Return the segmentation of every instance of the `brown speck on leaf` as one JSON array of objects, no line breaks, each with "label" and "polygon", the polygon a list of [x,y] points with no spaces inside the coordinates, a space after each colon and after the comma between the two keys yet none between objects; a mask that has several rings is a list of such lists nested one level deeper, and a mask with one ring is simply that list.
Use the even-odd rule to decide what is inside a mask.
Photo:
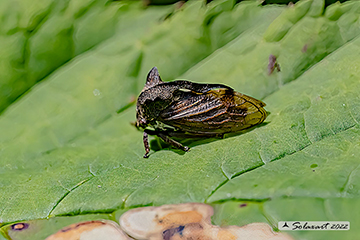
[{"label": "brown speck on leaf", "polygon": [[303,53],[307,52],[308,46],[308,44],[305,44],[301,50]]},{"label": "brown speck on leaf", "polygon": [[268,71],[268,75],[271,75],[273,72],[275,68],[276,68],[278,72],[280,71],[280,67],[278,63],[277,64],[277,60],[276,56],[275,56],[271,54],[270,54],[269,58]]},{"label": "brown speck on leaf", "polygon": [[29,224],[27,223],[17,223],[12,225],[11,224],[11,229],[15,231],[19,231],[27,229],[29,226]]},{"label": "brown speck on leaf", "polygon": [[177,1],[179,2],[175,3],[175,8],[178,9],[182,8],[182,7],[185,3],[185,1]]},{"label": "brown speck on leaf", "polygon": [[240,203],[239,207],[242,208],[247,206],[247,204],[245,203],[241,204]]}]

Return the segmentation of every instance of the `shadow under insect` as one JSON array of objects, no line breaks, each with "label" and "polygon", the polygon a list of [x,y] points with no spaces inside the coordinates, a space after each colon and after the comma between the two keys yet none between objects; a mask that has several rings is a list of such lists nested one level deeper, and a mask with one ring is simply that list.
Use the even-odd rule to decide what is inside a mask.
[{"label": "shadow under insect", "polygon": [[[222,134],[215,135],[211,136],[198,134],[178,133],[173,133],[175,132],[169,134],[171,138],[183,145],[188,147],[190,149],[197,146],[206,144],[217,141],[220,141],[226,138],[230,138],[239,136],[252,131],[258,128],[266,126],[269,122],[264,122],[260,124],[247,129],[241,130],[241,131]],[[169,150],[180,155],[184,155],[186,152],[177,148],[176,148],[165,142],[158,136],[154,135],[154,139],[150,141],[150,149],[156,152],[163,150]]]}]

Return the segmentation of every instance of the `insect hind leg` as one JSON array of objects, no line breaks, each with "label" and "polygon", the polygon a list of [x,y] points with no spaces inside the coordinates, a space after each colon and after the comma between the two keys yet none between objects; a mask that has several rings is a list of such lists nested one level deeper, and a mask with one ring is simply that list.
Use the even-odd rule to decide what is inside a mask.
[{"label": "insect hind leg", "polygon": [[187,152],[191,149],[189,147],[185,146],[178,142],[172,139],[166,135],[162,133],[158,132],[160,133],[155,134],[159,137],[165,142],[176,148],[180,149],[186,152]]},{"label": "insect hind leg", "polygon": [[178,142],[172,139],[163,132],[155,131],[147,129],[145,129],[144,132],[143,137],[143,141],[145,150],[146,154],[145,152],[144,158],[148,158],[149,156],[150,148],[148,139],[148,135],[155,135],[159,137],[165,142],[178,149],[180,149],[186,152],[187,152],[191,149],[189,147],[185,146]]}]

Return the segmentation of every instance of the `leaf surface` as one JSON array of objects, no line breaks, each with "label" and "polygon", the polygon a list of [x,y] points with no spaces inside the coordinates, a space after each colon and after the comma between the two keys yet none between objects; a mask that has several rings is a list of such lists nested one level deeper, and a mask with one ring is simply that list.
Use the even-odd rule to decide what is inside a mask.
[{"label": "leaf surface", "polygon": [[[360,76],[359,2],[352,1],[331,5],[324,10],[324,2],[319,0],[304,0],[292,6],[268,5],[262,6],[255,2],[246,1],[236,4],[232,1],[214,1],[207,5],[199,1],[191,1],[179,8],[172,6],[152,6],[144,9],[138,2],[70,1],[65,4],[37,1],[38,5],[23,9],[15,25],[8,16],[8,33],[22,24],[28,29],[35,29],[29,37],[21,31],[15,31],[0,42],[27,46],[26,70],[7,74],[10,78],[2,78],[1,84],[17,88],[0,103],[4,110],[0,116],[0,224],[58,216],[121,211],[138,206],[191,202],[205,202],[220,205],[233,200],[246,200],[252,204],[255,215],[236,223],[231,220],[234,216],[223,217],[224,223],[239,224],[266,220],[272,224],[284,217],[277,202],[283,201],[284,206],[320,199],[343,206],[358,204],[360,189],[359,156],[360,85],[358,80]],[[142,158],[144,151],[141,132],[129,124],[135,120],[135,99],[144,85],[146,74],[153,66],[157,66],[163,80],[188,79],[197,82],[224,83],[241,92],[264,101],[270,114],[265,124],[241,134],[230,134],[224,139],[185,140],[192,150],[185,154],[162,143],[160,139],[151,137],[151,152],[149,160]],[[0,58],[23,60],[18,47],[6,47],[7,54]],[[281,70],[268,74],[268,59],[271,54],[276,57]],[[305,233],[308,240],[328,235]],[[327,218],[337,220],[353,219],[350,211],[339,219]],[[261,209],[272,204],[271,213],[263,214]],[[12,71],[6,64],[15,62],[0,61],[0,67]],[[294,211],[293,219],[304,216]],[[19,100],[13,100],[31,87]],[[24,86],[16,79],[26,79]],[[349,236],[358,232],[353,227]],[[331,211],[338,211],[334,204]]]}]

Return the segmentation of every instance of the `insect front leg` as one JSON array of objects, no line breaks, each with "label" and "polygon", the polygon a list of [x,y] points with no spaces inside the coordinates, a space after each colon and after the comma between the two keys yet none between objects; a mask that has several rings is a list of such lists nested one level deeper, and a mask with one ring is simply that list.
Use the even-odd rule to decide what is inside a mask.
[{"label": "insect front leg", "polygon": [[158,136],[164,141],[174,147],[182,150],[186,152],[188,152],[190,150],[189,147],[185,146],[178,142],[170,138],[164,134],[162,133],[157,133],[157,137]]},{"label": "insect front leg", "polygon": [[148,139],[148,135],[146,131],[144,131],[143,136],[143,141],[146,153],[144,153],[146,154],[142,157],[147,158],[149,157],[148,153],[149,155],[150,149]]}]

